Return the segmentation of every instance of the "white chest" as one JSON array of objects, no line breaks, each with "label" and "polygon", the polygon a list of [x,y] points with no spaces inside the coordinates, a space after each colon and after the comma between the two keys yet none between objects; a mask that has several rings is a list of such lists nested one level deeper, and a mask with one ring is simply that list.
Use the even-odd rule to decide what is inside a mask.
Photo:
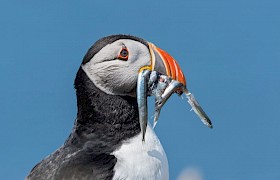
[{"label": "white chest", "polygon": [[122,179],[129,180],[168,180],[169,178],[168,166],[168,162],[164,151],[159,140],[154,132],[148,124],[145,140],[143,144],[142,139],[141,134],[140,134],[133,138],[127,141],[117,150],[112,153],[117,158],[117,162],[114,169],[115,173],[113,179],[116,180],[124,180]]}]

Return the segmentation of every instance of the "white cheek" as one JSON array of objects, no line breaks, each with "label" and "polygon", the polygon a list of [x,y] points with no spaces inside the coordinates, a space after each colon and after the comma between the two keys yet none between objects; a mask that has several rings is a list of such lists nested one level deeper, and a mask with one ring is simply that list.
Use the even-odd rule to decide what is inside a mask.
[{"label": "white cheek", "polygon": [[121,47],[122,46],[116,46],[116,44],[108,44],[97,53],[94,56],[90,61],[92,61],[94,64],[101,63],[104,61],[106,61],[116,59]]},{"label": "white cheek", "polygon": [[[150,65],[150,56],[148,48],[144,45],[136,41],[128,40],[119,40],[115,42],[106,46],[101,50],[87,63],[81,66],[82,68],[87,75],[94,84],[101,90],[108,94],[119,95],[130,95],[134,96],[135,92],[133,92],[136,86],[139,69],[144,66]],[[129,56],[128,60],[120,60],[116,59],[116,57],[123,46],[124,44],[129,51]]]},{"label": "white cheek", "polygon": [[130,56],[128,60],[128,64],[131,71],[137,76],[139,71],[141,67],[146,66],[152,65],[151,64],[151,58],[148,50],[143,44],[143,47],[137,49],[131,48],[134,53],[130,53]]}]

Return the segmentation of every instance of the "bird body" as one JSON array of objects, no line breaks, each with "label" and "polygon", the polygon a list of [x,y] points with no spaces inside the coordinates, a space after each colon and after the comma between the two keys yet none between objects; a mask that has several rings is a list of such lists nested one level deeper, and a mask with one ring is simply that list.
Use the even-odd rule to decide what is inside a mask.
[{"label": "bird body", "polygon": [[114,167],[117,161],[116,157],[112,153],[121,146],[121,142],[137,135],[140,131],[138,120],[134,121],[137,117],[137,105],[132,97],[124,96],[116,96],[107,94],[97,88],[88,77],[82,69],[79,69],[75,83],[78,105],[78,112],[74,127],[70,135],[62,147],[35,166],[27,178],[28,179],[48,179],[52,180],[65,179],[80,179],[84,180],[91,179],[112,179],[114,175]]},{"label": "bird body", "polygon": [[36,165],[26,179],[29,180],[41,179],[48,180],[77,179],[82,180],[94,179],[98,180],[121,179],[168,179],[168,165],[166,156],[162,147],[157,137],[151,128],[147,132],[147,141],[143,143],[140,137],[140,127],[138,117],[136,98],[128,96],[117,96],[108,94],[97,88],[80,67],[75,83],[78,105],[78,115],[72,132],[62,147],[61,147]]},{"label": "bird body", "polygon": [[[147,112],[146,103],[147,93],[145,88],[137,88],[138,72],[147,69],[159,72],[175,80],[185,86],[186,82],[184,76],[175,60],[165,52],[154,45],[140,38],[128,35],[111,35],[103,38],[97,41],[88,51],[84,57],[75,79],[75,85],[77,100],[77,117],[72,131],[65,143],[60,148],[37,164],[26,178],[28,180],[75,180],[125,180],[169,180],[168,163],[163,147],[150,125],[147,126]],[[139,111],[142,107],[143,111]]]}]

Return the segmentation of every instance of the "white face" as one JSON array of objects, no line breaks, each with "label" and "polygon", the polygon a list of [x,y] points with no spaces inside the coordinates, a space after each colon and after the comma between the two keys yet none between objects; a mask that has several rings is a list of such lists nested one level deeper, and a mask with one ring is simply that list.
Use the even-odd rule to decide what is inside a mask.
[{"label": "white face", "polygon": [[[141,67],[150,65],[151,61],[149,50],[145,45],[137,41],[132,40],[128,39],[121,39],[105,46],[97,53],[93,57],[90,61],[82,66],[82,68],[93,83],[101,90],[109,94],[118,95],[126,95],[135,96],[135,90],[137,82],[138,72]],[[129,54],[127,60],[118,59],[119,54],[123,48],[127,49]]]}]

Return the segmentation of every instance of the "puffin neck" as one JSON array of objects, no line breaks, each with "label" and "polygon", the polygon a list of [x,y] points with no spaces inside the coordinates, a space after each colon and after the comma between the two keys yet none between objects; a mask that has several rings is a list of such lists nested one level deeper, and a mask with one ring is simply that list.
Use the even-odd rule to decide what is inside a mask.
[{"label": "puffin neck", "polygon": [[[75,81],[75,86],[76,90],[78,111],[77,118],[74,129],[70,138],[67,142],[73,137],[73,132],[75,135],[75,139],[78,138],[80,142],[85,143],[89,142],[94,147],[101,146],[105,146],[109,152],[113,152],[118,144],[122,141],[132,137],[140,133],[140,127],[138,117],[138,110],[136,98],[128,96],[122,96],[110,95],[105,93],[96,87],[93,83],[87,76],[81,67],[78,71]],[[79,141],[72,141],[74,144]]]}]

